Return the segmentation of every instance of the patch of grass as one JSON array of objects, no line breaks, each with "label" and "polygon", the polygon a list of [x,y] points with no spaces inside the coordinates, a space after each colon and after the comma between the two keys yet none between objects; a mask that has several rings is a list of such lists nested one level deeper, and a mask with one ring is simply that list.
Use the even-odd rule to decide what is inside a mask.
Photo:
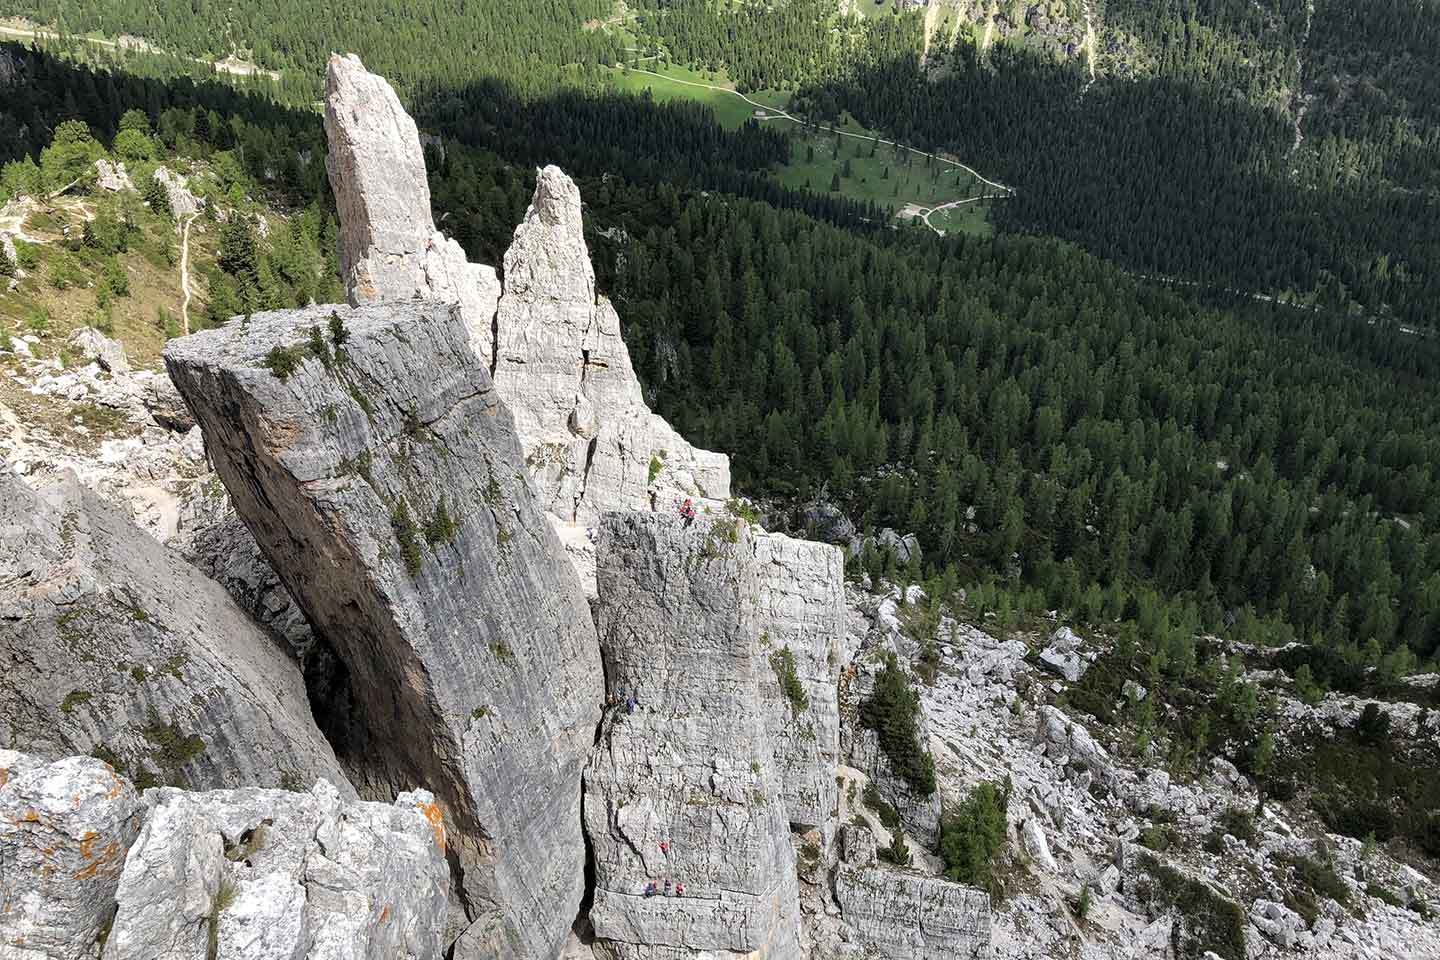
[{"label": "patch of grass", "polygon": [[658,456],[652,455],[648,467],[648,475],[647,484],[653,484],[663,468],[663,460]]},{"label": "patch of grass", "polygon": [[76,707],[84,704],[88,702],[92,699],[93,695],[90,691],[77,689],[70,692],[63,699],[61,705],[62,712],[68,714]]},{"label": "patch of grass", "polygon": [[1174,827],[1166,822],[1145,827],[1140,832],[1138,843],[1147,848],[1159,852],[1163,852],[1180,845],[1181,841],[1180,835]]},{"label": "patch of grass", "polygon": [[862,800],[865,806],[875,812],[882,825],[891,830],[898,829],[900,824],[899,814],[893,806],[884,800],[873,782],[868,782],[862,795]]},{"label": "patch of grass", "polygon": [[425,529],[425,539],[432,548],[452,542],[457,534],[458,526],[449,514],[443,493],[437,503],[434,513],[427,523]]},{"label": "patch of grass", "polygon": [[219,945],[218,940],[220,919],[222,914],[234,904],[238,891],[232,881],[227,878],[222,880],[213,899],[207,923],[207,960],[217,960]]},{"label": "patch of grass", "polygon": [[171,786],[186,786],[180,775],[182,767],[205,752],[206,742],[199,735],[185,734],[176,723],[162,723],[152,711],[149,724],[142,732],[151,745],[150,758],[167,777]]},{"label": "patch of grass", "polygon": [[72,415],[87,431],[103,434],[111,434],[128,427],[128,421],[123,413],[112,408],[92,403],[81,403],[72,408]]},{"label": "patch of grass", "polygon": [[790,704],[792,714],[798,714],[806,710],[809,705],[808,695],[796,672],[794,656],[788,647],[783,647],[770,656],[770,663],[782,690]]},{"label": "patch of grass", "polygon": [[391,523],[407,571],[412,577],[418,575],[422,567],[423,557],[420,545],[420,534],[402,497],[397,503],[392,514]]},{"label": "patch of grass", "polygon": [[498,660],[509,663],[513,663],[515,659],[514,653],[504,641],[497,641],[491,646],[492,651]]},{"label": "patch of grass", "polygon": [[1281,859],[1292,867],[1298,881],[1313,894],[1330,898],[1343,906],[1348,905],[1350,901],[1350,889],[1335,871],[1332,865],[1316,858],[1295,856]]},{"label": "patch of grass", "polygon": [[1404,901],[1397,893],[1378,883],[1368,883],[1365,888],[1366,894],[1391,906],[1404,909],[1406,905]]},{"label": "patch of grass", "polygon": [[472,709],[472,719],[477,720],[484,719],[490,715],[490,709],[485,704]]}]

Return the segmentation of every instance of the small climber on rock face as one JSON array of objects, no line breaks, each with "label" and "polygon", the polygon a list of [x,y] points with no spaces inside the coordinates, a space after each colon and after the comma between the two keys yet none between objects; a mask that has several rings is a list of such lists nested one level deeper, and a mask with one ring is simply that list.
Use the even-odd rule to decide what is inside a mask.
[{"label": "small climber on rock face", "polygon": [[675,886],[675,892],[676,896],[684,896],[684,884],[677,882]]},{"label": "small climber on rock face", "polygon": [[694,522],[696,514],[693,502],[690,498],[686,498],[681,507],[679,512],[684,524],[687,528]]}]

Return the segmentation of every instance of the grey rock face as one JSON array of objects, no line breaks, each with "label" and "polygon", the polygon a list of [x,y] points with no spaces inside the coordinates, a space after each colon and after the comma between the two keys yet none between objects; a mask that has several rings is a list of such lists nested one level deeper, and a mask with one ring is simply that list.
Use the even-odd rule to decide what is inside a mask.
[{"label": "grey rock face", "polygon": [[844,920],[851,926],[854,937],[876,956],[898,960],[950,960],[990,956],[990,905],[988,895],[976,889],[944,880],[877,868],[859,868],[841,864],[836,873],[834,889]]},{"label": "grey rock face", "polygon": [[117,341],[107,337],[95,328],[87,326],[76,330],[69,339],[69,345],[79,351],[84,360],[97,362],[103,369],[112,373],[126,373],[130,368],[123,345]]},{"label": "grey rock face", "polygon": [[[332,641],[348,673],[355,701],[331,738],[364,794],[379,797],[422,784],[433,789],[446,816],[465,914],[475,924],[461,944],[498,943],[490,955],[547,958],[558,954],[583,894],[585,851],[580,826],[580,775],[599,717],[601,675],[595,633],[579,584],[530,489],[510,418],[473,351],[458,309],[436,304],[383,304],[353,309],[324,307],[266,314],[170,342],[165,355],[172,378],[201,423],[212,458],[238,512],[312,625]],[[343,347],[306,348],[313,338],[325,344],[332,312],[346,332]],[[266,367],[266,357],[292,357],[297,366],[285,379]]]},{"label": "grey rock face", "polygon": [[192,793],[167,788],[145,795],[150,811],[143,830],[125,860],[117,894],[118,908],[104,954],[105,960],[196,960],[207,956],[207,943],[213,935],[215,960],[277,960],[300,957],[429,960],[442,954],[449,884],[443,816],[428,792],[402,793],[393,804],[343,801],[331,783],[320,781],[307,793],[253,789]]},{"label": "grey rock face", "polygon": [[37,494],[7,473],[0,480],[0,608],[0,737],[44,757],[94,752],[144,785],[164,782],[199,787],[300,784],[324,776],[344,785],[344,775],[312,718],[299,672],[284,648],[249,620],[223,590],[72,478]]},{"label": "grey rock face", "polygon": [[415,299],[460,304],[464,318],[476,339],[474,346],[489,364],[491,324],[501,289],[492,267],[469,264],[460,245],[434,229],[423,155],[417,128],[384,78],[367,72],[357,57],[332,55],[327,69],[324,123],[329,147],[326,162],[340,220],[339,255],[342,277],[352,304]]},{"label": "grey rock face", "polygon": [[178,219],[193,215],[202,209],[205,202],[194,195],[188,188],[188,181],[183,175],[170,171],[166,166],[158,166],[152,176],[165,187],[172,215]]},{"label": "grey rock face", "polygon": [[777,678],[787,673],[785,650],[798,685],[798,697],[787,696],[779,681],[763,688],[769,716],[768,735],[774,746],[784,799],[791,824],[803,828],[820,827],[835,815],[837,804],[835,771],[839,755],[839,709],[837,690],[841,660],[840,647],[845,631],[844,560],[840,548],[756,530],[753,543],[757,575],[756,609],[762,647]]},{"label": "grey rock face", "polygon": [[94,957],[97,939],[111,914],[126,852],[140,828],[142,806],[132,786],[105,763],[89,757],[71,757],[49,763],[35,757],[0,749],[0,955],[10,960]]},{"label": "grey rock face", "polygon": [[112,192],[133,190],[133,184],[126,170],[123,161],[111,162],[105,159],[95,160],[96,179],[94,184],[100,189]]},{"label": "grey rock face", "polygon": [[673,513],[685,498],[729,498],[728,457],[694,448],[647,407],[612,305],[596,293],[593,269],[583,235],[581,200],[575,183],[555,166],[539,170],[534,198],[504,258],[504,287],[495,321],[495,386],[514,413],[530,471],[544,508],[564,520],[592,526],[604,510],[657,510]]},{"label": "grey rock face", "polygon": [[842,862],[856,866],[871,866],[877,861],[877,840],[873,832],[868,826],[857,824],[845,824],[840,827],[838,832]]},{"label": "grey rock face", "polygon": [[[598,546],[599,597],[596,608],[608,681],[621,702],[608,710],[599,745],[586,773],[585,820],[594,855],[595,887],[591,917],[601,954],[626,960],[743,957],[799,958],[799,911],[795,856],[788,839],[788,817],[761,701],[761,686],[774,682],[754,608],[758,587],[749,528],[732,520],[698,522],[687,530],[676,517],[618,512],[603,518]],[[646,897],[650,883],[660,892]]]}]

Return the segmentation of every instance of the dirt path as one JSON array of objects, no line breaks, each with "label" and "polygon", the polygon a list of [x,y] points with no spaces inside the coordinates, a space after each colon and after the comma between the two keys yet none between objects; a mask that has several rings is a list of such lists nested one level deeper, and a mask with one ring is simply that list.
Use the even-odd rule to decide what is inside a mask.
[{"label": "dirt path", "polygon": [[[124,51],[157,54],[164,52],[138,37],[122,37],[120,41],[78,36],[62,37],[54,31],[16,18],[0,24],[0,37],[29,40],[56,41],[67,39]],[[233,53],[221,61],[212,61],[190,57],[179,58],[187,61],[207,66],[218,72],[241,76],[264,75],[275,81],[280,79],[280,72],[265,69],[238,58]]]},{"label": "dirt path", "polygon": [[[817,124],[809,124],[819,130],[841,136],[897,147],[919,156],[936,159],[964,170],[981,182],[1010,194],[1015,193],[1014,189],[986,178],[970,167],[954,159],[930,153],[890,140],[868,136]],[[766,119],[783,119],[802,125],[807,125],[807,121],[767,104],[756,101],[732,88],[683,80],[631,65],[632,72],[644,73],[671,82],[730,94],[738,97],[746,103],[766,112]]]},{"label": "dirt path", "polygon": [[190,332],[188,316],[188,309],[191,298],[191,292],[188,269],[188,257],[190,226],[199,214],[193,214],[184,222],[182,230],[182,241],[180,263],[180,274],[182,297],[182,333],[187,336]]}]

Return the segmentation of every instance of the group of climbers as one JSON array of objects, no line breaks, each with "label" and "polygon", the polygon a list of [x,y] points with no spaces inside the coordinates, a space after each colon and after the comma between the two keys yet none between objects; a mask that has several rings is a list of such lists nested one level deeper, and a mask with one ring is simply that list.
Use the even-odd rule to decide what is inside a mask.
[{"label": "group of climbers", "polygon": [[[685,885],[680,882],[672,882],[670,878],[665,878],[662,888],[655,880],[648,881],[643,894],[646,899],[657,895],[683,897],[685,893]],[[662,854],[668,859],[670,847],[670,843],[667,839],[659,842],[659,848]]]},{"label": "group of climbers", "polygon": [[606,706],[610,708],[624,706],[627,713],[632,715],[640,705],[637,694],[623,687],[617,692],[613,692],[608,696]]}]

